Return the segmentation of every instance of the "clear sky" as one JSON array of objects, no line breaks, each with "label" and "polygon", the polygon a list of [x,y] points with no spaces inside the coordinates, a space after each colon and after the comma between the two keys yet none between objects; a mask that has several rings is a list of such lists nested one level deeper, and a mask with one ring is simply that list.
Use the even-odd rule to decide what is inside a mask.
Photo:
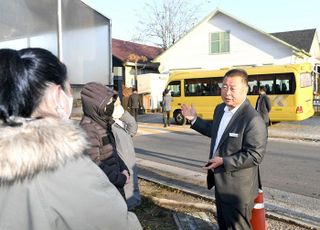
[{"label": "clear sky", "polygon": [[[320,0],[192,0],[203,4],[202,8],[199,12],[199,20],[201,20],[217,8],[258,29],[269,33],[274,32],[279,32],[295,30],[308,29],[316,28],[319,35],[320,31]],[[138,22],[138,17],[144,13],[144,6],[146,2],[151,2],[151,0],[82,0],[93,8],[105,15],[112,20],[112,37],[124,40],[131,40]]]}]

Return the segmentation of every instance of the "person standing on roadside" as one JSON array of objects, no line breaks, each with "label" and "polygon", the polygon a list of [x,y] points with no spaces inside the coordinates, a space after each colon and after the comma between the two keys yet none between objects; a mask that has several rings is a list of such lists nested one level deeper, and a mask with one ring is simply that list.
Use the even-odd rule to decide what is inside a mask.
[{"label": "person standing on roadside", "polygon": [[259,89],[259,96],[257,100],[255,109],[256,109],[261,116],[265,123],[267,127],[270,126],[270,122],[269,113],[271,110],[271,103],[269,98],[266,93],[266,87],[264,86],[260,86]]},{"label": "person standing on roadside", "polygon": [[141,102],[139,94],[138,94],[136,89],[134,89],[132,94],[129,96],[128,103],[128,107],[132,115],[135,119],[137,122],[137,116],[139,112],[139,108],[142,108],[142,102]]},{"label": "person standing on roadside", "polygon": [[114,122],[112,116],[114,109],[114,105],[118,98],[117,92],[108,87],[107,87],[102,84],[94,82],[90,82],[85,85],[81,92],[81,96],[83,112],[84,113],[80,124],[87,133],[88,134],[91,145],[87,151],[93,161],[102,169],[124,198],[125,200],[125,193],[124,188],[125,184],[129,182],[130,178],[129,171],[126,165],[117,153],[117,148],[114,136],[111,127]]},{"label": "person standing on roadside", "polygon": [[186,119],[191,121],[191,128],[206,136],[211,137],[211,141],[209,157],[209,161],[203,168],[208,170],[207,180],[208,190],[215,186],[215,193],[217,212],[217,218],[220,229],[231,229],[244,230],[251,229],[251,217],[254,201],[258,194],[259,185],[258,178],[259,171],[258,167],[261,163],[266,150],[267,136],[267,129],[261,117],[250,104],[246,97],[248,90],[248,77],[246,71],[239,69],[231,69],[225,74],[221,91],[221,95],[223,103],[217,106],[214,112],[213,122],[207,122],[198,117],[195,108],[187,105],[182,105],[182,112]]},{"label": "person standing on roadside", "polygon": [[165,89],[165,91],[163,93],[162,107],[163,117],[163,121],[164,127],[170,126],[171,122],[170,114],[171,108],[172,97],[170,91],[167,89]]},{"label": "person standing on roadside", "polygon": [[118,154],[127,166],[129,170],[130,175],[130,179],[128,183],[124,186],[126,200],[129,210],[132,210],[136,207],[141,204],[141,199],[139,187],[138,182],[138,170],[136,164],[136,156],[132,139],[133,136],[136,135],[138,127],[135,119],[131,116],[129,112],[125,111],[124,110],[118,97],[114,105],[114,110],[112,116],[114,122],[112,125],[112,130],[115,140]]}]

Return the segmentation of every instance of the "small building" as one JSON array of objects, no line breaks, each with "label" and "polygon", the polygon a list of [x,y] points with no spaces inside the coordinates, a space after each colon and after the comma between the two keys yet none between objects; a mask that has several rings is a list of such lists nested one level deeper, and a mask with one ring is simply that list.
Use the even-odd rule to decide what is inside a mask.
[{"label": "small building", "polygon": [[[113,66],[114,84],[115,88],[123,98],[122,99],[123,105],[126,109],[128,97],[132,92],[133,87],[137,89],[139,94],[143,97],[152,92],[140,91],[138,83],[138,76],[140,80],[144,76],[151,76],[145,74],[159,74],[158,68],[160,63],[152,62],[151,61],[162,52],[162,49],[157,47],[146,45],[141,44],[133,42],[116,39],[112,39],[112,54]],[[149,109],[148,103],[146,103],[145,108]],[[145,102],[149,101],[148,99],[144,99]],[[145,86],[140,85],[141,88]]]},{"label": "small building", "polygon": [[161,105],[160,107],[160,102],[162,102],[163,97],[163,92],[165,88],[166,84],[168,80],[168,75],[166,74],[157,74],[151,73],[147,74],[137,75],[138,91],[138,93],[143,95],[143,104],[146,111],[154,112],[159,111],[160,111]]}]

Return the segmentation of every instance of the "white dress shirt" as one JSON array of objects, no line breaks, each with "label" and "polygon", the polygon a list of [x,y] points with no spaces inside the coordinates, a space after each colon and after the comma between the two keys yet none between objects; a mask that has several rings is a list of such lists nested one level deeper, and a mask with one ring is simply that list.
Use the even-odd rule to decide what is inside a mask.
[{"label": "white dress shirt", "polygon": [[215,155],[215,153],[219,144],[221,138],[223,134],[231,119],[238,109],[242,104],[244,101],[241,104],[234,108],[230,110],[231,109],[227,106],[225,106],[224,111],[224,113],[221,119],[219,126],[215,143],[213,150],[212,159]]},{"label": "white dress shirt", "polygon": [[[224,113],[221,119],[221,122],[220,122],[217,135],[214,148],[213,150],[212,159],[215,155],[215,152],[219,144],[221,138],[224,132],[232,117],[236,112],[241,105],[242,105],[245,100],[241,103],[241,104],[234,108],[230,110],[231,109],[227,106],[225,106],[224,111]],[[197,118],[193,120],[191,122],[192,125],[196,122]]]},{"label": "white dress shirt", "polygon": [[214,157],[214,154],[217,148],[220,141],[221,137],[223,134],[232,117],[235,112],[233,110],[234,110],[237,108],[234,108],[232,111],[231,109],[230,111],[228,106],[225,106],[224,111],[224,113],[221,119],[218,130],[214,147],[212,157]]}]

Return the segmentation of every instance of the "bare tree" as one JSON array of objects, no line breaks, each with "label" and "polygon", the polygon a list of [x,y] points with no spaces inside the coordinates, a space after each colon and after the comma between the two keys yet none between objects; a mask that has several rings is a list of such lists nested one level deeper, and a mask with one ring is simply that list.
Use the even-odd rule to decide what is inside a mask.
[{"label": "bare tree", "polygon": [[160,47],[166,49],[173,45],[176,41],[186,34],[186,32],[192,28],[198,20],[197,12],[199,9],[201,4],[195,4],[190,0],[163,0],[157,1],[153,0],[153,1],[146,3],[143,7],[143,11],[138,15],[139,19],[139,24],[137,28],[138,34],[134,40],[141,41],[145,41],[147,40]]}]

